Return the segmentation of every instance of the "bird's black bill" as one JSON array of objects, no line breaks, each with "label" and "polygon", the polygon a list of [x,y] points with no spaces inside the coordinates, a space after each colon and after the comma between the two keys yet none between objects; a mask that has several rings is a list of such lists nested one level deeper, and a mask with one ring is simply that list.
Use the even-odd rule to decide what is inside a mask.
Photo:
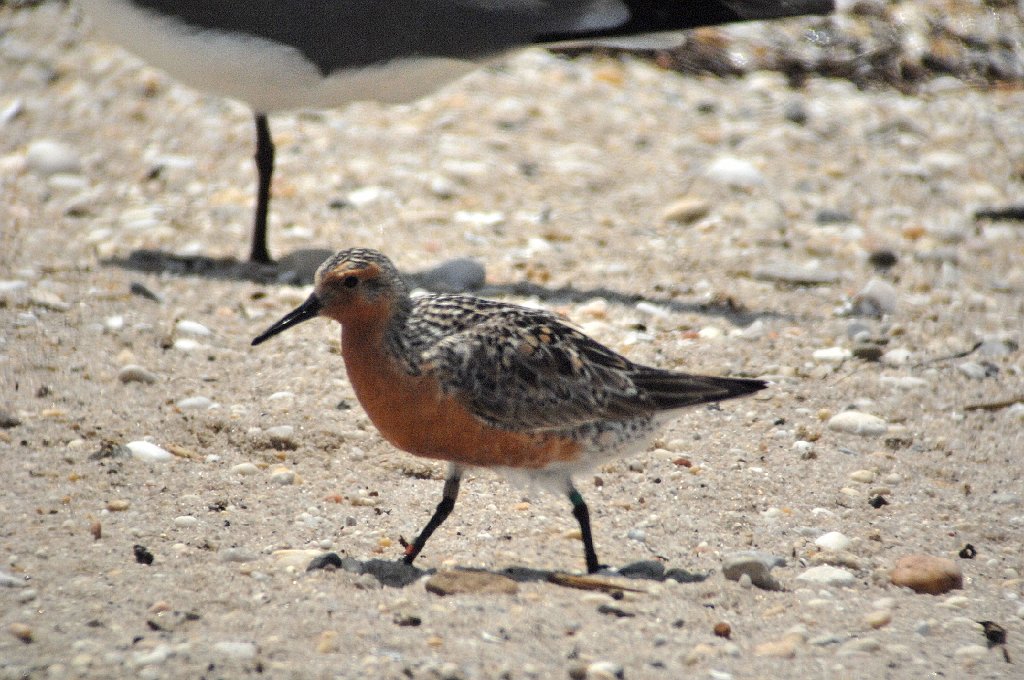
[{"label": "bird's black bill", "polygon": [[298,307],[286,315],[252,340],[251,344],[254,346],[262,343],[271,337],[298,324],[318,316],[323,304],[314,292]]}]

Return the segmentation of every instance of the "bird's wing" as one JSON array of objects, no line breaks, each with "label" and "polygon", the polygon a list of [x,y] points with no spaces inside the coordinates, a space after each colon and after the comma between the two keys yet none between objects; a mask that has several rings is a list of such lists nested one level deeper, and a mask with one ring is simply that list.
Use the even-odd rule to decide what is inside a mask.
[{"label": "bird's wing", "polygon": [[473,326],[444,338],[424,353],[422,368],[438,379],[445,393],[453,395],[476,417],[492,425],[508,429],[539,431],[569,428],[598,420],[623,420],[700,403],[717,401],[752,392],[765,386],[762,381],[698,376],[637,365],[545,312],[508,307]]}]

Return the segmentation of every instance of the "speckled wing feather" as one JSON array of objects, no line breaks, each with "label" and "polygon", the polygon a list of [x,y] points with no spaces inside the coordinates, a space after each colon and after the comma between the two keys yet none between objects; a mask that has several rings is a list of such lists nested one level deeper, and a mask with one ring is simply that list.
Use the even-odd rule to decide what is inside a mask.
[{"label": "speckled wing feather", "polygon": [[626,420],[703,402],[716,401],[762,389],[763,381],[694,376],[637,365],[543,311],[498,303],[479,310],[478,322],[443,338],[422,354],[422,369],[436,376],[444,391],[455,396],[473,415],[493,426],[523,431],[560,430],[599,420]]}]

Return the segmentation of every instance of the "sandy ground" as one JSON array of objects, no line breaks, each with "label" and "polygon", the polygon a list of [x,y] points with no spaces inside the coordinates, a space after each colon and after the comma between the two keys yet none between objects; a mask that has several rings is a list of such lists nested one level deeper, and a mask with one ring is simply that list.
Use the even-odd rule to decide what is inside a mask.
[{"label": "sandy ground", "polygon": [[[630,579],[626,592],[583,591],[534,578],[505,593],[433,594],[421,580],[399,588],[347,570],[303,571],[310,556],[326,548],[359,561],[396,558],[439,500],[443,466],[399,453],[381,439],[357,405],[338,354],[336,326],[315,321],[255,349],[248,340],[306,296],[306,288],[236,279],[139,272],[122,264],[138,248],[228,258],[246,253],[253,190],[251,120],[245,108],[182,88],[113,48],[88,41],[75,12],[52,4],[21,11],[0,7],[0,411],[0,626],[0,677],[273,677],[550,678],[581,677],[816,678],[1021,677],[1024,651],[1024,405],[1022,225],[973,218],[976,207],[1010,204],[1024,196],[1024,94],[1014,86],[981,90],[941,77],[911,96],[813,77],[798,91],[770,72],[728,80],[680,77],[630,59],[561,60],[537,51],[472,76],[415,105],[275,117],[279,159],[270,247],[278,256],[311,248],[377,247],[411,272],[456,256],[477,258],[495,292],[529,281],[533,295],[512,299],[560,311],[601,340],[638,361],[699,372],[770,377],[774,385],[760,396],[687,412],[644,453],[577,479],[592,511],[598,554],[613,567],[651,559],[704,579],[694,583]],[[566,500],[483,473],[468,478],[455,513],[421,554],[420,568],[580,572],[581,544]],[[951,558],[963,571],[963,589],[933,597],[890,585],[888,571],[909,553]],[[749,548],[786,559],[773,573],[783,588],[772,592],[723,578],[723,556]],[[851,409],[881,418],[884,431],[862,436],[832,429],[832,416]],[[846,586],[800,580],[823,562],[847,571]],[[172,453],[169,460],[148,462],[124,447],[143,440]],[[989,648],[979,620],[1004,626],[1008,643]],[[814,543],[832,530],[849,540],[838,552]]]}]

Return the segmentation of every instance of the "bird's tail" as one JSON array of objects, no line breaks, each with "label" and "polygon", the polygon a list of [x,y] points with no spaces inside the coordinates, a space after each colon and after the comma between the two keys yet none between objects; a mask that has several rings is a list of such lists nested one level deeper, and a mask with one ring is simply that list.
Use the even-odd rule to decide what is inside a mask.
[{"label": "bird's tail", "polygon": [[702,403],[715,402],[747,395],[765,388],[769,384],[763,380],[696,375],[645,367],[633,376],[633,381],[651,407],[657,410],[671,410]]}]

